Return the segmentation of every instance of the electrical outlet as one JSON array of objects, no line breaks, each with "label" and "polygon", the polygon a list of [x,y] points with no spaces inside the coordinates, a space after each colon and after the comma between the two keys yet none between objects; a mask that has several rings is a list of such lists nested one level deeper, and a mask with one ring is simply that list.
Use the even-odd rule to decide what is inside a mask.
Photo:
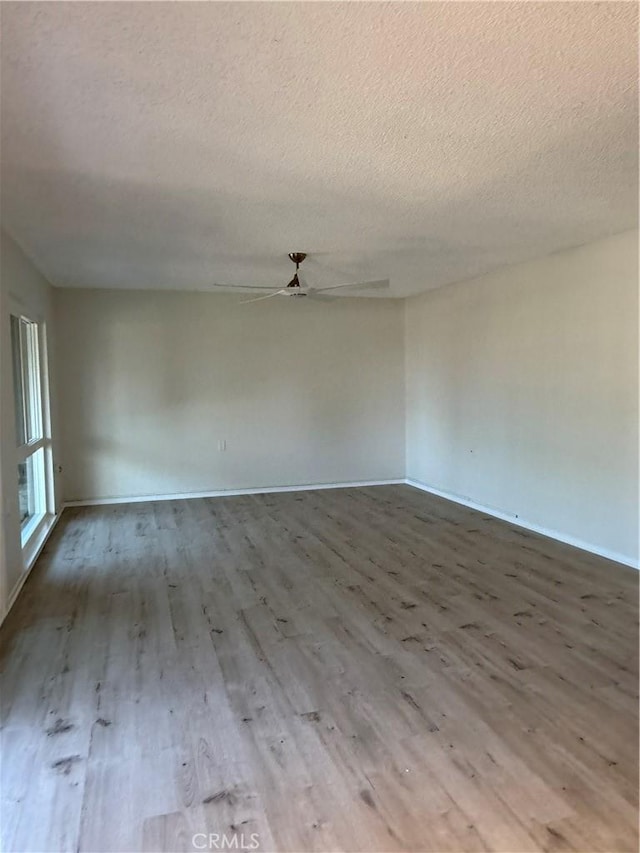
[{"label": "electrical outlet", "polygon": [[222,439],[218,440],[218,451],[223,452],[221,451],[226,451],[226,441],[225,439]]}]

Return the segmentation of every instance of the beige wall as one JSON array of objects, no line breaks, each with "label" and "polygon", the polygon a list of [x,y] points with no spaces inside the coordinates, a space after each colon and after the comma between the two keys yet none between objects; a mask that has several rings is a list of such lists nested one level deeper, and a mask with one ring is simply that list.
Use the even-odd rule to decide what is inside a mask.
[{"label": "beige wall", "polygon": [[[388,299],[342,299],[329,303],[279,299],[241,306],[236,295],[190,293],[66,290],[55,291],[60,346],[58,350],[62,422],[62,461],[65,499],[71,500],[400,478],[404,477],[404,378],[402,302]],[[218,452],[218,440],[226,440],[227,450]]]},{"label": "beige wall", "polygon": [[[54,339],[53,316],[53,289],[10,237],[3,230],[0,234],[0,374],[1,399],[0,422],[0,529],[0,619],[4,614],[9,600],[23,577],[24,567],[20,539],[15,423],[10,328],[10,312],[23,313],[33,319],[44,321],[49,345],[50,367],[50,380],[53,376],[52,352]],[[56,412],[55,383],[50,381],[53,433],[55,436]],[[56,496],[56,508],[60,507]]]},{"label": "beige wall", "polygon": [[630,232],[406,300],[407,477],[633,561],[638,556],[638,233]]}]

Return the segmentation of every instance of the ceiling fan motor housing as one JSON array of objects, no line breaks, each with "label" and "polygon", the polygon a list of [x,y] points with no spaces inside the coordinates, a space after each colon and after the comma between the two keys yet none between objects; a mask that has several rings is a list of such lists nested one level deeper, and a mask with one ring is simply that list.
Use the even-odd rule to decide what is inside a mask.
[{"label": "ceiling fan motor housing", "polygon": [[296,273],[285,289],[282,292],[283,295],[292,296],[305,296],[307,295],[305,291],[301,289],[300,281],[299,281],[297,273]]}]

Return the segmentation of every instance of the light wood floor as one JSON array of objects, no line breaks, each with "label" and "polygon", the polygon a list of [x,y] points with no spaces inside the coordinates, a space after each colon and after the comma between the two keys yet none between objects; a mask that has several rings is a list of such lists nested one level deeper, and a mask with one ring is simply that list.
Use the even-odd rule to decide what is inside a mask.
[{"label": "light wood floor", "polygon": [[247,848],[259,840],[262,851],[631,851],[637,849],[638,738],[637,733],[637,573],[404,486],[151,503],[67,510],[2,631],[2,784],[5,851],[165,851],[202,849]]}]

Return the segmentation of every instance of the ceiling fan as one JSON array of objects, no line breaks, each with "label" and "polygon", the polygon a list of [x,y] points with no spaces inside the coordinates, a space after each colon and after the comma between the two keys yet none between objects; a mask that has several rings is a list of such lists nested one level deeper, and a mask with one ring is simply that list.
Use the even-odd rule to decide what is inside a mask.
[{"label": "ceiling fan", "polygon": [[232,289],[258,291],[270,291],[267,293],[244,301],[240,304],[246,304],[267,299],[278,296],[289,297],[308,297],[318,300],[327,301],[332,298],[329,293],[336,290],[373,288],[382,289],[389,287],[389,279],[334,285],[318,288],[311,287],[306,284],[300,269],[300,265],[307,256],[305,252],[294,252],[287,255],[296,266],[296,271],[292,279],[285,287],[277,288],[260,286],[240,285],[241,286],[213,284],[214,287],[224,288],[228,290]]}]

